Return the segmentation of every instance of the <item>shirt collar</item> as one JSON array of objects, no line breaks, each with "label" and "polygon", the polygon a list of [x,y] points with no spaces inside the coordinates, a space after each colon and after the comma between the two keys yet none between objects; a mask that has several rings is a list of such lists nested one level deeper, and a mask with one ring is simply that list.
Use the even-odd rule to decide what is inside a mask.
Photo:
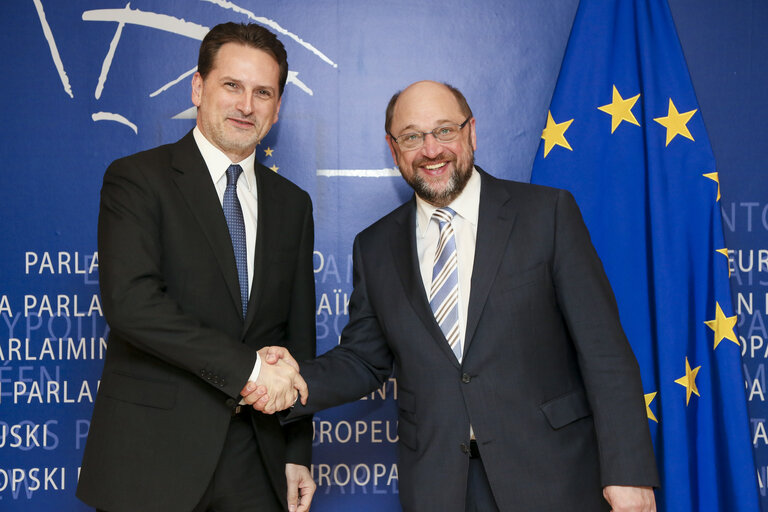
[{"label": "shirt collar", "polygon": [[208,169],[214,183],[218,183],[224,176],[229,166],[233,164],[237,164],[241,166],[247,189],[252,191],[255,187],[255,149],[250,155],[240,162],[231,162],[229,158],[218,148],[211,143],[202,133],[196,125],[193,131],[193,135],[199,149]]},{"label": "shirt collar", "polygon": [[[464,189],[458,197],[453,200],[448,206],[456,212],[456,216],[472,224],[476,228],[478,221],[481,183],[481,179],[479,174],[474,167],[472,173]],[[416,195],[417,211],[417,237],[424,237],[429,226],[430,221],[434,213],[438,208]]]}]

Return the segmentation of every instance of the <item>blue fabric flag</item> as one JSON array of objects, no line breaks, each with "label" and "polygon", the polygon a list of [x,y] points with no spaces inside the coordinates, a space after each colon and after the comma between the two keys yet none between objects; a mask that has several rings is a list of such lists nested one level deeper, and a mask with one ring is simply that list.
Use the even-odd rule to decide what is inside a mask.
[{"label": "blue fabric flag", "polygon": [[727,253],[723,238],[718,175],[705,128],[666,0],[581,0],[533,169],[532,182],[571,190],[577,200],[616,295],[623,325],[641,367],[648,416],[663,485],[656,493],[660,512],[714,511],[759,511],[758,496],[741,365],[741,349],[730,295]]}]

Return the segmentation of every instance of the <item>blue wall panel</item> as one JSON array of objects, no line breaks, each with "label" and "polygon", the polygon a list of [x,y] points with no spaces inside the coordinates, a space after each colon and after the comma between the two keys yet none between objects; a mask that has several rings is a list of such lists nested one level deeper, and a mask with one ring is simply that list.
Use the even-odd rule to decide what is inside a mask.
[{"label": "blue wall panel", "polygon": [[[9,511],[90,510],[74,498],[78,468],[101,368],[107,328],[100,310],[95,232],[101,176],[112,159],[179,138],[192,127],[189,74],[195,68],[199,41],[207,28],[224,21],[257,21],[275,29],[288,50],[291,73],[278,123],[257,149],[257,159],[311,192],[315,206],[318,353],[333,347],[347,318],[345,302],[351,291],[351,245],[354,234],[409,197],[409,190],[395,174],[383,134],[384,109],[391,94],[413,81],[427,78],[450,82],[465,93],[477,119],[478,140],[477,163],[498,176],[527,181],[575,11],[577,0],[441,2],[240,1],[140,0],[134,2],[13,0],[0,4],[0,38],[5,73],[0,88],[2,158],[0,208],[0,509]],[[735,299],[752,293],[753,308],[740,308],[740,335],[744,337],[749,388],[759,385],[750,402],[758,465],[763,483],[768,462],[768,435],[765,431],[766,286],[768,274],[768,209],[768,180],[764,171],[767,101],[764,95],[767,9],[764,2],[671,1],[672,7],[721,174],[726,237],[733,254]],[[314,473],[319,484],[313,510],[397,510],[395,381],[364,400],[317,414]]]}]

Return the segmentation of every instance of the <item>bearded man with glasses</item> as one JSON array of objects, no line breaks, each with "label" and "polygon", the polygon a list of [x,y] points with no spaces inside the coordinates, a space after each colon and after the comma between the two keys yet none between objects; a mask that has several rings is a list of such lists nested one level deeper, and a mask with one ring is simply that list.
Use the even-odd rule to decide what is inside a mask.
[{"label": "bearded man with glasses", "polygon": [[[447,84],[418,82],[392,97],[386,111],[386,140],[402,175],[415,191],[413,198],[359,234],[354,242],[354,288],[350,303],[350,317],[339,345],[316,360],[301,363],[301,373],[310,388],[307,406],[295,405],[288,419],[359,398],[380,386],[393,372],[398,380],[400,500],[405,511],[655,511],[653,488],[658,482],[638,366],[620,324],[614,296],[573,197],[566,191],[497,179],[475,166],[476,122],[462,93]],[[285,353],[275,348],[266,360]]]}]

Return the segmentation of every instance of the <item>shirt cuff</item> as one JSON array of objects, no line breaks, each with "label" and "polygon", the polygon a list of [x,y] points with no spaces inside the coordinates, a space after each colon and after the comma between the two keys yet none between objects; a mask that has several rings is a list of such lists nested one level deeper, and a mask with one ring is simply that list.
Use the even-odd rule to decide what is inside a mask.
[{"label": "shirt cuff", "polygon": [[[261,359],[259,354],[257,352],[257,358],[249,378],[248,381],[251,382],[255,382],[260,374],[261,364]],[[245,400],[241,399],[238,405],[245,405]]]}]

